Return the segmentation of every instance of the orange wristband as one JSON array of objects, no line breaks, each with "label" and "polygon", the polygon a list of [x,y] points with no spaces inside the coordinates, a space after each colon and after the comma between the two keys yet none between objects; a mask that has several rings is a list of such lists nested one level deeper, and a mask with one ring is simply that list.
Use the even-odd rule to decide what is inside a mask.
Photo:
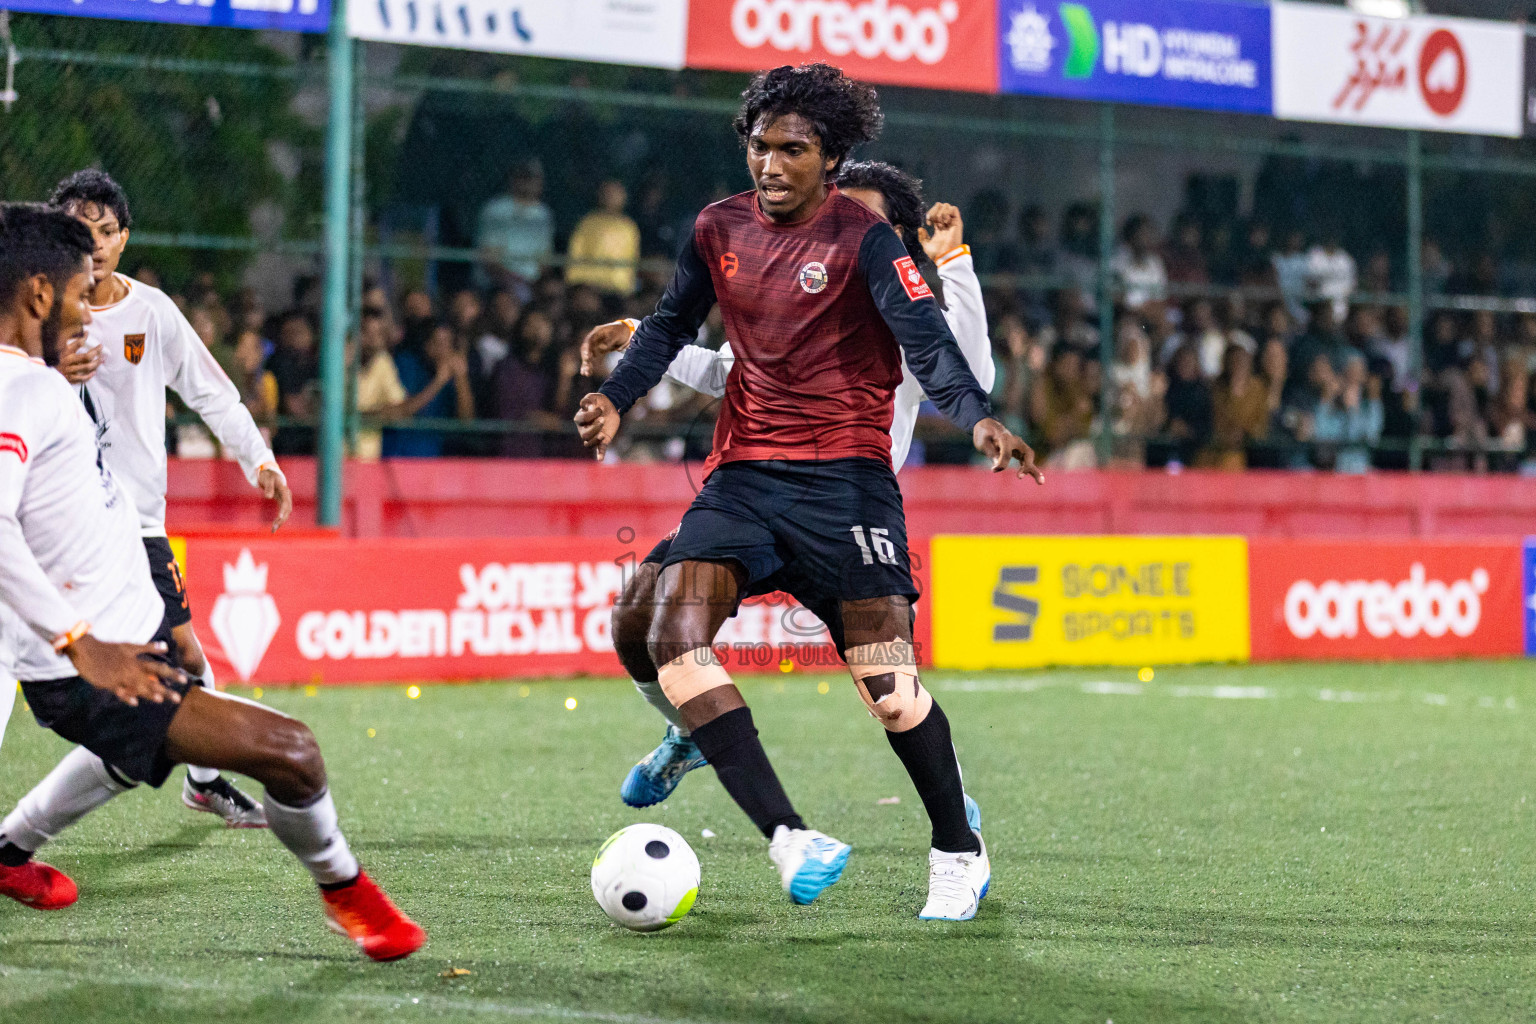
[{"label": "orange wristband", "polygon": [[617,322],[625,324],[629,329],[632,334],[637,331],[640,325],[639,321],[632,318],[625,318]]},{"label": "orange wristband", "polygon": [[53,643],[54,652],[61,654],[69,647],[90,632],[91,624],[84,620],[80,620],[67,631],[54,638]]}]

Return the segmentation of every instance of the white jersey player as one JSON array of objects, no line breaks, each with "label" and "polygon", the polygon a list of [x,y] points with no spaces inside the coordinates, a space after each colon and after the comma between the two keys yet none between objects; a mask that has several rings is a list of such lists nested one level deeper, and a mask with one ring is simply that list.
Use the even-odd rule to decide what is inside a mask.
[{"label": "white jersey player", "polygon": [[[979,385],[989,392],[996,377],[981,288],[968,247],[963,242],[963,221],[957,207],[939,202],[923,213],[918,181],[889,165],[878,163],[848,164],[839,176],[838,189],[889,219],[915,258],[921,254],[934,262],[943,286],[945,319]],[[667,798],[686,773],[704,763],[681,718],[662,691],[645,642],[658,570],[672,540],[669,536],[646,557],[615,606],[613,632],[615,649],[643,697],[670,722],[666,738],[653,752],[631,769],[621,786],[620,797],[631,807],[649,806]],[[734,357],[728,342],[717,351],[698,346],[684,346],[667,369],[667,376],[681,384],[714,397],[722,396]],[[908,456],[917,417],[925,395],[903,360],[903,377],[894,397],[891,436],[892,468],[898,472]],[[583,346],[584,372],[589,372],[597,355],[625,347],[637,323],[626,321],[596,329]],[[980,828],[980,811],[969,796],[965,797],[972,828]]]},{"label": "white jersey player", "polygon": [[168,662],[143,662],[140,654],[171,654],[164,605],[151,578],[137,511],[97,448],[95,426],[67,381],[43,362],[57,360],[60,337],[77,338],[88,324],[93,236],[77,219],[54,208],[0,203],[0,601],[26,623],[16,664],[29,705],[39,723],[80,744],[0,822],[0,893],[37,909],[57,909],[75,903],[79,890],[66,875],[34,859],[34,852],[79,818],[139,782],[160,786],[177,764],[192,761],[243,772],[264,785],[270,829],[314,877],[329,924],[378,961],[408,956],[425,942],[425,932],[398,910],[361,868],[340,830],[319,744],[303,724],[258,704],[196,687]]},{"label": "white jersey player", "polygon": [[[235,387],[176,305],[160,290],[116,272],[129,235],[130,214],[123,190],[102,170],[84,170],[62,181],[50,203],[81,220],[92,232],[96,245],[93,260],[92,318],[83,342],[66,345],[59,369],[80,391],[80,399],[94,423],[102,457],[131,498],[151,570],[185,668],[205,686],[213,687],[213,676],[193,628],[184,582],[168,540],[165,523],[167,472],[165,397],[169,388],[199,415],[241,467],[249,481],[281,504],[275,530],[291,509],[291,497],[277,462]],[[259,805],[208,768],[189,767],[181,798],[189,808],[218,814],[231,827],[259,827],[265,822]]]}]

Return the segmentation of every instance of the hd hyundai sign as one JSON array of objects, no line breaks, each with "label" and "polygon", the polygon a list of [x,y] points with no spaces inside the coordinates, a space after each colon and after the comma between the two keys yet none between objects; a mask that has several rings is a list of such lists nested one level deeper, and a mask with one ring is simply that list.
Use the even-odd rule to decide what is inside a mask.
[{"label": "hd hyundai sign", "polygon": [[1085,99],[1267,114],[1272,110],[1270,49],[1271,17],[1268,6],[1193,0],[1089,0],[1055,3],[1044,0],[1001,0],[998,10],[998,59],[1001,91]]}]

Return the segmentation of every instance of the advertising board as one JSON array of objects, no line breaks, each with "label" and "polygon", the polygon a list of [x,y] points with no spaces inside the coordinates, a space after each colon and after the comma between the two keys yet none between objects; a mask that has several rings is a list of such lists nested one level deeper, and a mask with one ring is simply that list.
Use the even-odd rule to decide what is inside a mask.
[{"label": "advertising board", "polygon": [[948,669],[999,669],[1062,665],[1145,665],[1246,660],[1249,655],[1247,549],[1244,539],[1220,537],[1097,537],[938,536],[931,543],[933,653],[935,666]]},{"label": "advertising board", "polygon": [[[610,636],[611,606],[646,551],[612,541],[577,538],[352,541],[348,540],[191,539],[186,542],[187,585],[196,628],[218,677],[231,682],[304,683],[622,674]],[[771,596],[746,603],[724,627],[716,642],[728,667],[745,672],[779,672],[781,664],[841,665],[829,647],[825,627],[805,610],[784,598]]]},{"label": "advertising board", "polygon": [[871,82],[944,89],[990,92],[997,91],[995,0],[702,0],[695,0],[689,13],[687,32],[687,64],[692,67],[753,72],[781,65],[822,60],[834,64],[855,77]]},{"label": "advertising board", "polygon": [[1274,112],[1279,118],[1511,136],[1520,135],[1523,128],[1525,39],[1521,25],[1456,18],[1417,17],[1394,19],[1364,17],[1342,7],[1283,2],[1273,4]]},{"label": "advertising board", "polygon": [[354,37],[371,40],[678,69],[683,63],[687,0],[516,0],[510,4],[489,0],[457,0],[452,4],[437,0],[359,0],[347,6],[348,33]]},{"label": "advertising board", "polygon": [[296,31],[319,33],[328,29],[331,7],[330,0],[6,0],[3,6],[9,11],[84,17],[207,26]]},{"label": "advertising board", "polygon": [[1271,110],[1271,20],[1268,6],[1200,0],[1089,0],[1057,3],[1037,0],[1001,0],[998,9],[998,42],[1001,91],[1100,100],[1268,114]]},{"label": "advertising board", "polygon": [[1254,539],[1250,544],[1253,660],[1308,659],[1429,659],[1465,656],[1509,656],[1522,653],[1522,552],[1517,542],[1397,541],[1314,541]]}]

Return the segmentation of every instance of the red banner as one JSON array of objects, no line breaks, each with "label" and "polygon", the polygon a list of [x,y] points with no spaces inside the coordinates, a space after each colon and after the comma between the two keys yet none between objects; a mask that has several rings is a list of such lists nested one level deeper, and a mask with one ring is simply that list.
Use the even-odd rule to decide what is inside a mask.
[{"label": "red banner", "polygon": [[[187,541],[186,571],[196,630],[219,679],[263,683],[339,683],[624,674],[611,646],[611,607],[650,546],[590,539],[254,540],[193,538]],[[716,639],[727,664],[741,671],[778,671],[784,666],[824,672],[839,664],[821,622],[780,594],[745,602]],[[920,588],[926,590],[927,544],[919,543],[913,553]],[[920,650],[926,651],[927,614],[918,623]]]},{"label": "red banner", "polygon": [[812,61],[826,61],[867,82],[994,93],[997,88],[996,12],[994,0],[716,0],[692,5],[688,25],[687,64],[691,67],[751,71]]},{"label": "red banner", "polygon": [[1254,661],[1294,659],[1411,659],[1511,655],[1522,653],[1521,593],[1521,550],[1517,542],[1362,541],[1358,542],[1255,540],[1250,542],[1252,657]]}]

